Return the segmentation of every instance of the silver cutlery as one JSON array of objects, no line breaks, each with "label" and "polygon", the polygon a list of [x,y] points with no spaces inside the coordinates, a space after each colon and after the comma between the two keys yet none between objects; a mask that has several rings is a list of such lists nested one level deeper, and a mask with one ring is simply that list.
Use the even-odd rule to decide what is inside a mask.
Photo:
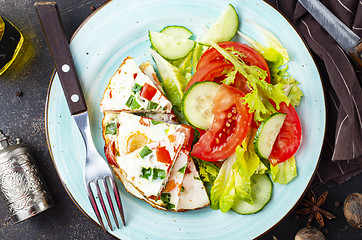
[{"label": "silver cutlery", "polygon": [[109,228],[113,231],[111,221],[106,207],[106,203],[103,198],[100,184],[104,184],[105,194],[117,228],[120,228],[116,214],[116,209],[112,201],[109,186],[113,191],[116,203],[124,226],[125,226],[125,220],[119,192],[114,175],[106,161],[101,156],[96,149],[93,142],[91,134],[89,121],[86,103],[84,97],[71,54],[58,8],[56,2],[38,2],[34,4],[36,9],[51,52],[55,65],[66,99],[70,112],[78,127],[84,140],[86,149],[86,159],[84,169],[84,182],[87,189],[87,193],[93,209],[103,230],[106,231],[95,197],[91,185],[94,184],[96,189],[96,195],[99,199],[101,207],[108,223]]},{"label": "silver cutlery", "polygon": [[351,30],[340,20],[334,15],[318,0],[298,0],[303,7],[314,17],[317,21],[335,40],[339,45],[354,61],[361,70],[362,68],[362,41],[360,37]]}]

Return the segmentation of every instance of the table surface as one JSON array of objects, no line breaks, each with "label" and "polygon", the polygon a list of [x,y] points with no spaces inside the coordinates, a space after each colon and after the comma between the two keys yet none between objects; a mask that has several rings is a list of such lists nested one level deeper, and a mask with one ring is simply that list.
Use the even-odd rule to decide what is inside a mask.
[{"label": "table surface", "polygon": [[[36,159],[37,163],[55,201],[55,205],[48,210],[21,223],[14,224],[8,214],[4,202],[0,202],[0,239],[114,239],[111,235],[105,233],[79,211],[64,189],[53,165],[46,142],[44,119],[44,113],[45,103],[49,81],[54,67],[36,12],[33,6],[35,0],[0,0],[0,15],[9,19],[20,29],[25,38],[24,46],[15,62],[0,78],[0,129],[12,139],[21,138],[25,144],[29,145]],[[329,190],[328,198],[322,207],[335,215],[337,219],[331,220],[326,220],[326,225],[322,230],[328,239],[360,239],[361,231],[350,227],[343,216],[343,202],[347,195],[353,192],[361,192],[362,173],[361,174],[340,185],[330,182],[312,187],[317,196]],[[103,4],[106,0],[57,0],[68,39],[82,22],[97,8]],[[260,239],[273,239],[274,235],[278,239],[293,239],[296,233],[305,226],[307,216],[299,216],[292,212]],[[312,224],[317,227],[315,220]],[[302,208],[300,204],[296,209]]]}]

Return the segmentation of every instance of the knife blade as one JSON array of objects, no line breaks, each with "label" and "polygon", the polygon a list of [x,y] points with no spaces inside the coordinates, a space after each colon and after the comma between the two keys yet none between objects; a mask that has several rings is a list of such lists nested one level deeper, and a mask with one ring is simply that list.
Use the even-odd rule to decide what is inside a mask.
[{"label": "knife blade", "polygon": [[301,5],[313,16],[316,20],[334,39],[345,52],[348,53],[358,66],[362,70],[362,42],[361,38],[357,35],[332,13],[318,0],[298,0]]}]

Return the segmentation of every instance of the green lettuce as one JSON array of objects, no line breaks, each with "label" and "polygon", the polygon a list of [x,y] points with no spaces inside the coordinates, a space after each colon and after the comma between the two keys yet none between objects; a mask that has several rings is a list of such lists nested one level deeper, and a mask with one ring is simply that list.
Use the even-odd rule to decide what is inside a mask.
[{"label": "green lettuce", "polygon": [[269,64],[270,65],[271,64],[276,67],[278,67],[284,64],[284,58],[282,54],[280,53],[275,49],[271,47],[266,47],[248,36],[239,31],[238,32],[238,33],[244,40],[261,54]]},{"label": "green lettuce", "polygon": [[234,65],[235,69],[243,75],[247,79],[247,83],[249,87],[253,90],[244,97],[244,104],[247,104],[249,108],[249,112],[254,113],[254,121],[259,122],[263,121],[267,117],[272,113],[277,112],[273,106],[270,102],[269,99],[273,100],[276,105],[276,109],[279,109],[280,102],[285,102],[288,106],[290,100],[285,94],[283,90],[283,84],[279,83],[275,85],[267,83],[268,82],[262,80],[267,77],[267,72],[263,70],[256,66],[248,66],[242,59],[242,55],[233,49],[229,51],[220,47],[216,43],[211,43],[212,46],[229,61]]},{"label": "green lettuce", "polygon": [[238,197],[243,200],[252,203],[253,199],[252,200],[251,184],[250,177],[245,177],[240,175],[238,169],[233,169],[233,166],[238,157],[234,154],[226,159],[222,166],[216,179],[211,189],[210,196],[210,205],[211,209],[215,210],[219,209],[223,212],[227,212],[233,206],[235,198]]},{"label": "green lettuce", "polygon": [[191,51],[187,56],[179,60],[177,60],[171,61],[171,64],[177,68],[179,69],[179,70],[183,75],[185,79],[185,80],[181,82],[182,86],[181,86],[183,91],[184,91],[186,87],[192,76],[192,67],[193,55],[194,51]]},{"label": "green lettuce", "polygon": [[[281,43],[279,39],[271,32],[267,29],[262,26],[251,20],[246,20],[253,25],[258,32],[264,35],[266,40],[267,44],[266,44],[268,47],[261,46],[255,47],[258,51],[258,47],[262,48],[261,54],[263,54],[262,52],[268,53],[268,51],[270,51],[274,52],[272,55],[275,53],[273,49],[278,53],[282,54],[283,62],[278,66],[286,64],[289,60],[289,56],[287,51]],[[248,40],[244,38],[247,42],[248,42]],[[267,55],[266,60],[268,57]],[[251,45],[253,45],[252,42]]]},{"label": "green lettuce", "polygon": [[263,27],[253,22],[251,23],[261,32],[265,35],[269,46],[267,47],[256,41],[250,37],[238,31],[238,33],[246,42],[257,50],[267,60],[269,67],[271,75],[271,82],[275,85],[280,83],[284,85],[283,89],[286,93],[286,94],[290,99],[290,103],[294,106],[298,106],[303,95],[303,93],[297,85],[300,84],[292,77],[291,77],[287,71],[288,67],[280,68],[281,66],[286,64],[289,60],[288,52],[282,45],[278,39],[269,31]]},{"label": "green lettuce", "polygon": [[267,166],[266,166],[260,159],[259,164],[255,172],[255,174],[264,174],[269,173],[269,170]]},{"label": "green lettuce", "polygon": [[183,73],[182,70],[179,69],[166,60],[154,50],[150,49],[150,52],[157,66],[160,75],[162,79],[161,84],[166,93],[167,96],[173,105],[175,105],[181,109],[181,104],[182,98],[184,94],[184,90],[188,82]]},{"label": "green lettuce", "polygon": [[260,160],[256,153],[255,154],[254,146],[253,142],[255,134],[256,130],[255,132],[251,127],[247,136],[244,140],[242,144],[242,146],[237,146],[236,149],[237,160],[234,165],[233,167],[234,169],[238,169],[241,176],[247,177],[251,177],[256,171],[258,169]]},{"label": "green lettuce", "polygon": [[299,82],[294,79],[287,71],[288,70],[288,66],[285,67],[281,69],[275,68],[270,68],[271,74],[271,80],[272,84],[284,84],[283,89],[288,97],[290,98],[290,103],[294,106],[298,106],[303,95],[303,94],[302,90],[298,87]]},{"label": "green lettuce", "polygon": [[235,173],[235,181],[236,197],[240,199],[241,200],[248,202],[249,204],[253,204],[253,203],[252,182],[250,177],[241,176],[239,173]]},{"label": "green lettuce", "polygon": [[235,153],[224,162],[214,183],[211,189],[210,199],[211,203],[211,208],[215,210],[219,209],[223,212],[228,211],[233,205],[235,200],[238,199],[245,201],[252,205],[253,201],[253,197],[251,177],[256,173],[260,174],[264,173],[268,170],[256,154],[254,150],[253,141],[256,130],[250,130],[247,136],[244,140],[241,146],[238,146]]},{"label": "green lettuce", "polygon": [[226,179],[228,179],[225,183],[224,188],[220,197],[219,203],[220,211],[224,213],[230,210],[231,207],[233,206],[236,192],[235,185],[235,174],[234,170],[230,170],[232,171],[228,178]]},{"label": "green lettuce", "polygon": [[207,46],[203,45],[197,43],[193,51],[192,56],[192,68],[194,73],[196,70],[197,64],[200,59],[202,55],[208,48]]},{"label": "green lettuce", "polygon": [[211,162],[204,161],[200,159],[194,158],[194,160],[196,163],[197,164],[201,180],[205,183],[208,183],[212,185],[217,177],[220,170],[220,168],[215,164]]},{"label": "green lettuce", "polygon": [[[232,204],[230,204],[231,199],[234,200],[235,192],[236,191],[230,192],[231,196],[227,196],[228,192],[226,190],[230,191],[229,190],[231,189],[226,189],[227,184],[230,188],[231,183],[232,183],[236,183],[235,182],[233,175],[234,171],[233,172],[232,167],[236,159],[236,154],[233,154],[233,155],[226,159],[223,164],[215,181],[211,189],[210,200],[210,205],[211,209],[216,210],[222,208],[225,212],[229,210],[231,208]],[[221,203],[228,203],[229,207],[229,209],[228,210],[226,206],[221,206]],[[227,200],[222,200],[222,198],[226,198],[225,197],[229,199]],[[230,184],[229,181],[231,182]]]},{"label": "green lettuce", "polygon": [[289,159],[281,163],[274,165],[276,166],[271,165],[270,168],[271,177],[274,183],[285,184],[286,184],[293,180],[297,175],[296,165],[294,156]]},{"label": "green lettuce", "polygon": [[225,79],[220,82],[227,85],[229,85],[233,84],[237,73],[237,70],[233,69],[230,70],[226,69],[225,69],[223,73],[221,73],[226,75],[226,78]]}]

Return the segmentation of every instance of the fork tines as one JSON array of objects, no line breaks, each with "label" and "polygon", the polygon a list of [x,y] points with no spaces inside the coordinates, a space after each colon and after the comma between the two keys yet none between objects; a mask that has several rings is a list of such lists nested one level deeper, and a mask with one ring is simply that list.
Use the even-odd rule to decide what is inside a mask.
[{"label": "fork tines", "polygon": [[[119,193],[118,187],[113,177],[112,177],[107,176],[103,179],[100,178],[95,181],[94,182],[99,200],[111,231],[113,231],[113,228],[107,211],[105,203],[103,199],[99,185],[98,181],[103,181],[106,194],[111,211],[116,225],[118,229],[120,228],[116,215],[115,208],[112,202],[108,186],[107,179],[108,178],[112,185],[112,189],[114,190],[115,201],[117,202],[117,206],[122,220],[123,225],[125,226],[125,222],[123,210]],[[97,217],[97,218],[101,225],[102,229],[106,232],[106,230],[99,210],[90,184],[92,183],[91,181],[87,183],[88,195],[93,209]]]}]

